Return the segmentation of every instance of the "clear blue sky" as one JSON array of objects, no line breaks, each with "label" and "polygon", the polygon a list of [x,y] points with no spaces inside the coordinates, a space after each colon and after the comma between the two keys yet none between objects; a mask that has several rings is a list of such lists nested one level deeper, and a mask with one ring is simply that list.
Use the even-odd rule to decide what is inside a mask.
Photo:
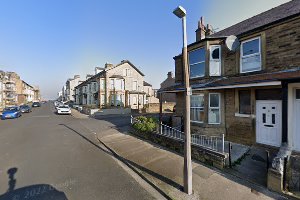
[{"label": "clear blue sky", "polygon": [[168,71],[174,71],[174,64],[173,57],[180,53],[182,44],[181,31],[181,21],[172,14],[173,9],[179,5],[183,6],[187,11],[188,43],[195,42],[195,32],[199,18],[203,15],[206,23],[212,24],[214,28],[222,29],[268,9],[288,1],[286,0],[243,0],[228,0],[224,1],[218,0],[188,0],[184,1],[176,0],[153,0],[149,1],[139,0],[47,0],[1,0],[0,5],[0,70],[17,72],[23,80],[31,84],[40,86],[43,98],[54,98],[67,79],[77,73],[83,77],[88,73],[92,73],[95,66],[102,66],[107,62],[116,64],[125,59],[129,60],[144,72],[146,81],[150,82],[156,89],[165,78]]}]

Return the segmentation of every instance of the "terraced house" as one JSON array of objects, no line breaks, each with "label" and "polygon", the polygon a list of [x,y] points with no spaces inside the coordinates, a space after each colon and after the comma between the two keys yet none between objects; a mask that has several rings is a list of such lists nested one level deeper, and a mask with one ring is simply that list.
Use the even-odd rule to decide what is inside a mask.
[{"label": "terraced house", "polygon": [[[188,46],[188,58],[190,73],[190,81],[192,89],[191,104],[191,125],[193,133],[212,135],[219,135],[224,134],[227,140],[245,144],[259,144],[276,147],[286,144],[295,151],[300,151],[300,0],[293,0],[220,31],[213,33],[210,25],[204,25],[203,20],[200,20],[196,32],[196,41]],[[184,107],[184,95],[182,54],[174,57],[175,63],[175,85],[160,91],[166,93],[175,93],[177,101],[176,114],[182,115]]]},{"label": "terraced house", "polygon": [[104,68],[95,67],[95,75],[90,77],[85,81],[81,83],[75,87],[75,103],[79,105],[84,105],[96,108],[104,108],[125,107],[129,107],[133,109],[141,109],[148,102],[149,98],[153,96],[152,86],[144,81],[144,74],[135,66],[131,62],[127,60],[122,60],[119,64],[115,65],[111,64],[105,64]]}]

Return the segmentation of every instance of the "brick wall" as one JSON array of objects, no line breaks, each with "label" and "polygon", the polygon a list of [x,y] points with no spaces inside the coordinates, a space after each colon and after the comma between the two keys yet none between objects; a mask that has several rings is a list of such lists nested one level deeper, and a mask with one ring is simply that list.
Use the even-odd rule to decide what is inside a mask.
[{"label": "brick wall", "polygon": [[265,31],[266,35],[266,71],[276,71],[286,69],[297,66],[300,66],[300,47],[299,49],[300,43],[300,18],[289,22],[272,28]]},{"label": "brick wall", "polygon": [[233,89],[227,89],[225,92],[225,103],[226,111],[225,109],[226,130],[226,140],[228,140],[239,143],[244,144],[253,144],[255,141],[255,119],[254,119],[250,117],[236,117],[235,114],[235,90]]}]

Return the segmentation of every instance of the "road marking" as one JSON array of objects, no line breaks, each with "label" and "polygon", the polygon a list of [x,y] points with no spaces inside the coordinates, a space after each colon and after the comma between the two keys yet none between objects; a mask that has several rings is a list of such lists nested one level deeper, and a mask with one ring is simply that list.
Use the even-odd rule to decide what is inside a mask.
[{"label": "road marking", "polygon": [[36,116],[31,116],[34,117],[50,117],[50,115],[39,115],[41,116],[38,115]]}]

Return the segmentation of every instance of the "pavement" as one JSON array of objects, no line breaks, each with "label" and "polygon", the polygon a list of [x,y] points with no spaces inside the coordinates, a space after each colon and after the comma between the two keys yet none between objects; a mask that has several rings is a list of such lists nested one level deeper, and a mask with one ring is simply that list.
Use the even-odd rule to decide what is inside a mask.
[{"label": "pavement", "polygon": [[[100,142],[113,152],[118,159],[130,167],[141,177],[151,185],[164,196],[168,199],[210,199],[214,200],[223,199],[252,199],[287,199],[286,197],[268,190],[266,188],[248,181],[247,180],[202,164],[198,162],[193,162],[193,195],[188,196],[183,192],[183,157],[174,152],[172,152],[148,141],[145,141],[132,135],[128,132],[130,121],[130,117],[108,116],[104,116],[101,118],[82,121],[82,125],[96,134]],[[104,125],[110,128],[104,128]]]},{"label": "pavement", "polygon": [[[92,121],[88,118],[83,119],[70,116],[59,116],[54,113],[54,106],[48,103],[39,108],[34,108],[32,113],[24,114],[21,118],[10,120],[0,121],[0,200],[20,200],[24,199],[45,200],[51,199],[55,200],[66,199],[72,200],[125,199],[163,199],[164,197],[146,182],[134,173],[131,169],[115,158],[109,150],[99,143],[94,133],[87,129],[82,125],[82,121]],[[103,123],[103,128],[109,129],[106,123]]]}]

